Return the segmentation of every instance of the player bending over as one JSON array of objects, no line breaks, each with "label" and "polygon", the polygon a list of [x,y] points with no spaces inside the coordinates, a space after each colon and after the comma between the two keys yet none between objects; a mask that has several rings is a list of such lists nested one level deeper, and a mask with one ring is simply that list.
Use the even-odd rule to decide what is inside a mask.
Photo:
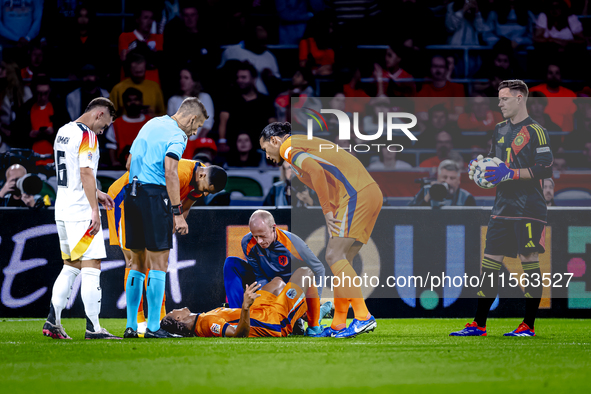
[{"label": "player bending over", "polygon": [[75,121],[67,124],[60,128],[56,136],[54,147],[58,187],[55,208],[55,216],[64,266],[53,286],[49,316],[43,327],[43,335],[58,339],[70,339],[61,324],[61,313],[67,304],[75,278],[81,273],[81,295],[87,317],[85,339],[119,339],[100,326],[99,317],[102,296],[100,284],[100,260],[106,258],[106,251],[103,237],[98,202],[108,209],[113,209],[113,200],[106,194],[96,188],[96,176],[99,159],[99,152],[97,134],[102,134],[112,123],[115,113],[112,102],[104,98],[96,98],[90,102],[84,113]]},{"label": "player bending over", "polygon": [[[188,308],[176,309],[166,315],[161,322],[161,328],[171,333],[187,337],[195,336],[202,337],[286,337],[292,332],[295,322],[307,312],[307,302],[318,299],[318,292],[313,283],[313,271],[307,267],[303,267],[296,270],[287,284],[277,277],[262,287],[256,282],[246,287],[242,308],[218,308],[208,312],[195,314],[191,312]],[[319,320],[317,316],[311,318]]]},{"label": "player bending over", "polygon": [[[334,275],[350,277],[352,282],[356,274],[352,266],[353,259],[368,241],[382,206],[383,198],[380,188],[358,159],[345,150],[329,149],[319,150],[320,145],[336,145],[329,141],[317,138],[308,139],[305,135],[291,135],[291,124],[274,122],[265,127],[261,133],[259,142],[267,157],[277,163],[289,162],[301,181],[317,193],[322,209],[330,236],[325,257]],[[361,333],[373,331],[377,325],[375,319],[368,311],[360,288],[353,286],[343,286],[335,288],[335,314],[331,325],[318,335],[340,338],[353,337]],[[346,321],[349,304],[353,307],[356,319],[346,328]]]},{"label": "player bending over", "polygon": [[[487,336],[486,321],[491,306],[498,294],[498,275],[505,256],[514,258],[519,255],[523,269],[529,280],[529,285],[525,287],[526,308],[525,317],[519,327],[504,336],[535,336],[534,323],[543,291],[539,261],[539,253],[545,253],[545,228],[547,217],[547,208],[543,192],[543,180],[552,176],[553,157],[549,144],[548,132],[528,115],[526,104],[528,93],[527,85],[522,80],[510,80],[499,83],[499,106],[506,120],[496,125],[493,135],[492,146],[488,156],[500,158],[503,162],[497,167],[487,167],[485,177],[490,182],[497,186],[496,197],[488,226],[482,269],[485,278],[493,277],[497,280],[486,280],[478,292],[478,305],[474,321],[467,324],[463,330],[451,333],[450,336]],[[536,286],[535,277],[539,279]]]},{"label": "player bending over", "polygon": [[[178,165],[179,190],[182,207],[182,213],[185,219],[188,215],[191,207],[197,199],[206,196],[210,193],[214,194],[224,189],[227,181],[227,175],[225,170],[218,166],[206,166],[200,161],[181,159]],[[119,246],[123,253],[126,263],[124,282],[125,289],[131,265],[131,251],[125,247],[125,240],[123,228],[124,224],[124,201],[126,188],[129,183],[129,172],[127,172],[113,183],[108,190],[108,194],[114,201],[115,208],[106,212],[109,224],[110,244]],[[144,333],[147,325],[144,313],[142,296],[137,314],[138,333]],[[164,296],[160,313],[160,318],[166,316],[165,301]],[[139,258],[145,259],[145,255],[140,253]],[[128,326],[134,324],[128,320]],[[150,275],[148,269],[145,275]],[[144,282],[146,288],[148,282]]]}]

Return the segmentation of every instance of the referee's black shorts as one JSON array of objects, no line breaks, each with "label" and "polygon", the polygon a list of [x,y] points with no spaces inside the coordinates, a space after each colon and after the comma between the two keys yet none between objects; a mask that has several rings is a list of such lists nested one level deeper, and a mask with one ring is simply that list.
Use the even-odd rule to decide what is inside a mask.
[{"label": "referee's black shorts", "polygon": [[487,232],[485,249],[484,253],[490,255],[499,255],[516,258],[518,254],[525,255],[535,252],[541,254],[545,252],[545,223],[540,221],[526,218],[514,219],[500,219],[491,217],[489,221]]},{"label": "referee's black shorts", "polygon": [[126,187],[126,193],[124,203],[125,215],[125,230],[126,248],[140,250],[146,249],[150,251],[162,251],[172,249],[173,217],[171,203],[165,186],[146,184],[138,185],[135,197],[130,195],[131,190],[131,186]]}]

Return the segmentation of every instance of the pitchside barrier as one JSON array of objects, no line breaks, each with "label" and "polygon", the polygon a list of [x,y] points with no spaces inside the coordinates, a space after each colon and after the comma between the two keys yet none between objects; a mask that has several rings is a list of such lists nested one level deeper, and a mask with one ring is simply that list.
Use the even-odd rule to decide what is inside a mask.
[{"label": "pitchside barrier", "polygon": [[[383,207],[370,241],[354,261],[354,268],[362,276],[375,277],[373,284],[362,288],[371,312],[377,317],[468,317],[473,315],[476,305],[476,290],[465,283],[458,287],[447,285],[432,286],[432,276],[478,276],[490,208],[463,208],[445,207],[441,209]],[[174,237],[174,247],[170,254],[167,287],[167,310],[187,305],[193,311],[206,311],[219,306],[225,301],[223,278],[223,264],[226,257],[232,255],[242,256],[240,240],[248,231],[247,222],[254,209],[224,207],[217,209],[193,209],[188,217],[189,235]],[[62,266],[53,210],[38,211],[0,208],[0,266],[1,270],[0,317],[45,317],[48,311],[53,283]],[[548,225],[545,237],[547,252],[540,257],[541,272],[548,274],[552,285],[544,290],[539,317],[591,317],[591,271],[588,266],[591,261],[591,208],[550,208]],[[125,296],[123,291],[124,259],[118,247],[109,245],[106,216],[103,211],[103,235],[107,246],[107,258],[102,263],[102,317],[125,317]],[[323,261],[327,235],[321,209],[274,209],[273,213],[278,224],[297,233]],[[518,259],[506,259],[501,272],[504,276],[500,302],[495,302],[491,316],[521,316],[524,308],[523,291],[521,285],[511,286],[510,281],[522,273]],[[63,317],[82,317],[84,313],[79,293],[79,277],[74,284],[71,299]],[[428,273],[431,277],[422,286],[394,281],[394,286],[383,286],[392,277],[399,278],[420,277],[424,280]],[[330,283],[323,291],[323,298],[331,298]]]}]

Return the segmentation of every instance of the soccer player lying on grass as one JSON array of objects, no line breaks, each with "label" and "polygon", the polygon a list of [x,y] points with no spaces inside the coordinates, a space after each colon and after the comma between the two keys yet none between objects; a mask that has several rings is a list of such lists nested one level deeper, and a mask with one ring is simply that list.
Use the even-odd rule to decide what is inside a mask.
[{"label": "soccer player lying on grass", "polygon": [[[224,189],[227,179],[227,174],[220,166],[206,166],[200,161],[181,159],[178,165],[178,174],[183,216],[187,217],[191,207],[198,199],[206,196],[210,193],[214,194]],[[124,282],[125,289],[131,265],[131,251],[125,247],[125,235],[123,230],[124,222],[124,200],[127,186],[129,182],[129,173],[128,171],[109,187],[108,194],[114,201],[115,205],[114,209],[107,211],[109,230],[110,245],[119,245],[123,253],[126,263]],[[137,315],[138,332],[143,333],[147,325],[144,315],[142,298]],[[166,316],[165,301],[164,297],[162,304],[160,318]],[[128,327],[134,327],[133,323],[128,320]]]},{"label": "soccer player lying on grass", "polygon": [[[223,270],[225,289],[228,303],[230,308],[238,308],[242,305],[244,289],[246,285],[255,281],[263,286],[270,282],[275,277],[279,277],[286,282],[290,280],[292,273],[292,263],[296,264],[300,262],[307,265],[313,271],[318,282],[326,275],[324,266],[309,248],[303,240],[293,233],[277,228],[273,215],[269,212],[264,210],[257,210],[251,216],[249,223],[250,232],[241,240],[242,249],[247,260],[232,256],[228,257],[225,261]],[[332,302],[327,302],[321,306],[319,298],[307,303],[308,315],[315,309],[320,309],[319,315],[321,319],[332,310]],[[309,324],[305,334],[309,336],[319,334],[322,330],[319,325]],[[318,294],[322,295],[322,287],[318,287]]]},{"label": "soccer player lying on grass", "polygon": [[[192,313],[188,308],[176,309],[166,315],[161,322],[161,328],[171,333],[187,337],[195,336],[206,337],[286,337],[292,332],[295,322],[307,312],[307,302],[313,301],[318,298],[318,292],[313,283],[314,272],[309,267],[303,267],[296,270],[287,284],[277,277],[262,287],[256,282],[246,287],[242,308],[218,308],[205,313]],[[318,322],[319,316],[309,316],[309,321]]]}]

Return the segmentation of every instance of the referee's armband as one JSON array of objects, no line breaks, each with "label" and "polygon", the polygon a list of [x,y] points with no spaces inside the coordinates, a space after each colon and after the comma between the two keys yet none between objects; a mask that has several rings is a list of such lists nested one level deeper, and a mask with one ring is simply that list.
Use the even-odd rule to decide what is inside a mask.
[{"label": "referee's armband", "polygon": [[176,153],[172,152],[168,152],[167,154],[166,152],[166,157],[169,157],[175,160],[179,161],[180,159],[178,155]]}]

